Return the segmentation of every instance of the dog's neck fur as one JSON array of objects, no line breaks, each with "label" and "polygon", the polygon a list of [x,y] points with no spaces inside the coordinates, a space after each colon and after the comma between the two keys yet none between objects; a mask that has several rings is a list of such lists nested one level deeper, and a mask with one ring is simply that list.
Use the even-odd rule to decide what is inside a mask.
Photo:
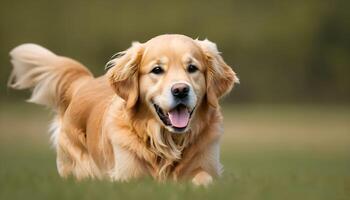
[{"label": "dog's neck fur", "polygon": [[[154,116],[146,105],[138,105],[131,109],[127,109],[122,105],[113,101],[112,100],[111,105],[106,117],[111,117],[108,124],[116,128],[109,129],[116,138],[126,136],[122,134],[131,134],[128,143],[119,143],[121,140],[117,140],[118,144],[120,147],[130,151],[135,154],[138,158],[146,164],[152,176],[160,180],[164,180],[168,177],[175,171],[177,166],[181,163],[184,158],[184,154],[196,141],[200,133],[204,131],[207,125],[198,122],[208,121],[214,110],[209,108],[207,103],[201,103],[194,113],[197,117],[193,116],[193,120],[191,123],[191,128],[188,132],[180,134],[175,134],[168,131]],[[130,122],[127,124],[122,124],[119,122]]]},{"label": "dog's neck fur", "polygon": [[[201,131],[206,128],[198,121],[206,121],[205,119],[201,119],[198,117],[192,117],[195,121],[191,122],[191,128],[188,132],[180,134],[175,134],[168,131],[154,116],[146,105],[140,103],[131,109],[122,108],[122,113],[126,113],[126,115],[115,115],[117,118],[126,116],[127,120],[121,120],[115,119],[115,121],[127,121],[131,123],[127,126],[123,126],[129,130],[127,132],[135,134],[135,140],[134,142],[138,144],[138,149],[134,151],[128,148],[136,154],[141,154],[138,152],[142,152],[142,155],[138,155],[139,159],[144,161],[147,164],[152,176],[158,179],[163,180],[168,177],[175,168],[178,163],[180,163],[183,158],[183,151],[191,146]],[[201,103],[194,114],[200,116],[208,117],[208,107],[206,103]],[[203,112],[207,113],[207,114],[203,115]]]},{"label": "dog's neck fur", "polygon": [[[145,160],[148,164],[153,176],[161,180],[166,178],[169,175],[176,163],[180,161],[182,157],[183,150],[189,145],[190,141],[191,131],[181,134],[175,134],[170,132],[156,119],[152,113],[150,113],[149,109],[144,107],[137,107],[128,112],[130,119],[134,119],[132,125],[132,130],[138,137],[142,143],[147,149],[152,159],[148,160]],[[149,118],[145,118],[146,115]]]}]

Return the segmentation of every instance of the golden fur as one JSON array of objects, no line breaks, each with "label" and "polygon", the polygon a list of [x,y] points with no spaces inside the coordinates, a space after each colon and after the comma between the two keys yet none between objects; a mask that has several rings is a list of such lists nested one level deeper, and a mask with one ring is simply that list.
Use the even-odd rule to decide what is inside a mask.
[{"label": "golden fur", "polygon": [[[53,143],[57,152],[57,166],[59,174],[63,177],[72,175],[79,179],[88,177],[107,178],[114,180],[124,181],[143,176],[149,175],[158,180],[171,179],[175,180],[190,179],[197,185],[207,185],[216,177],[221,174],[222,168],[219,159],[219,140],[222,133],[222,117],[218,103],[218,99],[230,91],[234,84],[238,79],[230,67],[224,62],[217,49],[215,44],[207,40],[201,41],[192,39],[182,35],[162,35],[152,39],[145,43],[135,43],[125,51],[120,53],[107,64],[111,67],[106,75],[96,78],[81,64],[71,59],[59,56],[42,47],[32,44],[26,44],[18,46],[10,53],[14,68],[9,81],[10,86],[17,89],[33,88],[33,93],[29,101],[49,106],[55,110],[56,114],[51,130]],[[191,98],[194,112],[186,129],[181,133],[176,133],[162,123],[152,106],[151,102],[156,101],[165,110],[170,109],[167,97],[169,87],[177,81],[184,81],[190,85],[194,94]],[[153,66],[161,62],[166,72],[160,76],[149,73]],[[190,74],[185,70],[188,62],[195,63],[198,68],[198,72]]]}]

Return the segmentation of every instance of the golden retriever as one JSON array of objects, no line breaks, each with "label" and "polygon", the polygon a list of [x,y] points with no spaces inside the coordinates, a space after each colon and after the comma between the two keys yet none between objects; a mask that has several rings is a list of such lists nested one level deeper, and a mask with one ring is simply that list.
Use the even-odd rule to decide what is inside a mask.
[{"label": "golden retriever", "polygon": [[94,178],[108,178],[114,181],[124,181],[148,175],[158,180],[170,179],[175,180],[191,179],[195,185],[207,185],[223,171],[219,158],[219,140],[222,134],[222,117],[218,103],[218,99],[230,91],[238,79],[235,73],[224,61],[217,49],[216,45],[208,40],[195,40],[183,35],[169,34],[156,37],[144,43],[134,42],[130,48],[115,55],[107,64],[108,72],[97,79],[80,63],[69,58],[59,56],[36,44],[24,44],[17,47],[10,52],[13,70],[9,80],[9,86],[18,89],[32,88],[32,95],[29,101],[51,107],[55,112],[55,117],[51,126],[52,142],[57,152],[57,168],[61,177],[72,175],[78,179],[89,177]]}]

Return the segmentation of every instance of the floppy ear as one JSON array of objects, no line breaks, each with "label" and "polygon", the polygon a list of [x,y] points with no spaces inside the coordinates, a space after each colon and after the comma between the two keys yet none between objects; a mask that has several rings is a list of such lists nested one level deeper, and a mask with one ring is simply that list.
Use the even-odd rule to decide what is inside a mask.
[{"label": "floppy ear", "polygon": [[125,100],[127,108],[132,108],[136,103],[138,99],[139,93],[138,78],[139,64],[141,60],[142,56],[143,50],[142,44],[138,42],[134,42],[130,48],[125,51],[115,54],[109,62],[107,63],[106,68],[108,70],[107,75],[112,86],[115,91],[121,98]]},{"label": "floppy ear", "polygon": [[239,80],[235,72],[231,68],[231,67],[227,65],[221,56],[217,48],[216,44],[206,39],[202,41],[196,40],[202,49],[204,53],[207,64],[206,80],[207,82],[207,99],[210,105],[214,107],[218,107],[218,101],[221,97],[230,92],[234,85],[234,83],[239,83]]}]

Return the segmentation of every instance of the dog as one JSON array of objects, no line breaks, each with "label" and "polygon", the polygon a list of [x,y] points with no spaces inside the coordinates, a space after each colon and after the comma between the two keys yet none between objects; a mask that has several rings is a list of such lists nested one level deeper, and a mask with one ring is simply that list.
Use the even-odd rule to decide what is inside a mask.
[{"label": "dog", "polygon": [[106,74],[96,79],[88,69],[78,62],[67,57],[59,56],[36,44],[23,44],[13,49],[10,53],[13,69],[9,81],[9,86],[16,89],[32,89],[32,95],[28,101],[50,107],[54,110],[55,116],[50,128],[52,143],[57,153],[57,169],[61,177],[73,176],[79,180],[86,178],[109,179],[113,181],[125,181],[145,176],[150,176],[157,180],[190,180],[196,185],[206,186],[223,173],[219,157],[219,141],[223,131],[222,126],[223,120],[218,100],[230,91],[239,80],[235,72],[224,61],[214,43],[206,39],[200,40],[177,34],[167,34],[155,37],[144,43],[134,42],[130,48],[113,56],[106,66]]}]

